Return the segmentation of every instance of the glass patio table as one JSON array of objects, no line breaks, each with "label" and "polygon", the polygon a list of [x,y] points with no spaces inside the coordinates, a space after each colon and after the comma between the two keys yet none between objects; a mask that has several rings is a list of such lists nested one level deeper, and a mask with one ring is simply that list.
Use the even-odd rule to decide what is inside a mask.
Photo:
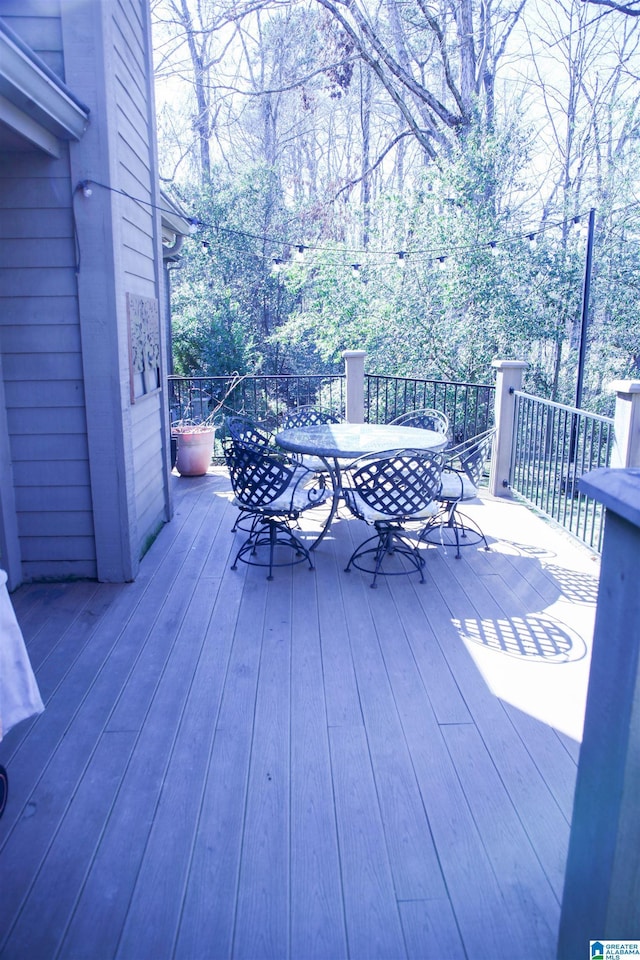
[{"label": "glass patio table", "polygon": [[340,423],[327,423],[287,429],[277,433],[275,439],[277,444],[288,452],[319,459],[324,464],[332,482],[333,494],[329,515],[319,535],[309,549],[314,549],[328,532],[337,510],[341,492],[340,461],[351,461],[365,454],[404,449],[430,450],[438,452],[444,449],[448,442],[446,436],[436,431],[390,424]]}]

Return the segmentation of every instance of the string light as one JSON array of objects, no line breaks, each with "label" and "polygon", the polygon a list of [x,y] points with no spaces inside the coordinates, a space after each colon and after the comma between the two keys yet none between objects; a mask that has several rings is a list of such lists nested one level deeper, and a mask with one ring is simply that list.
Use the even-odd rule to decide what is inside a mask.
[{"label": "string light", "polygon": [[357,278],[360,274],[360,270],[361,264],[359,263],[352,263],[351,267],[352,269],[352,275]]},{"label": "string light", "polygon": [[[183,217],[189,225],[189,235],[195,235],[202,228],[215,229],[216,232],[230,234],[267,243],[290,245],[295,248],[295,261],[304,262],[306,250],[315,250],[320,253],[328,253],[328,249],[300,244],[292,244],[290,240],[254,234],[244,231],[209,223],[195,217]],[[577,226],[581,233],[586,231],[579,213],[562,221],[547,223],[537,231],[518,234],[505,239],[501,244],[527,240],[531,250],[535,249],[538,237],[551,229],[563,227],[568,224]],[[93,193],[91,185],[97,186],[159,211],[174,214],[174,210],[155,204],[146,199],[135,197],[125,191],[89,179],[79,182],[76,188],[88,199]],[[465,247],[451,248],[447,255],[435,255],[428,251],[415,250],[411,252],[411,260],[417,263],[436,264],[440,269],[444,269],[448,256],[472,251],[477,245],[470,245]],[[367,249],[361,250],[344,250],[343,253],[363,253],[370,257],[397,257],[399,264],[405,267],[410,253],[404,250],[387,251]],[[279,272],[286,262],[281,258],[272,258],[273,272]],[[493,240],[486,243],[492,253],[499,253],[500,249],[497,241]],[[354,275],[359,274],[362,263],[352,263],[351,268]],[[622,212],[628,209],[637,207],[638,203],[622,208]],[[206,250],[209,242],[201,241]]]}]

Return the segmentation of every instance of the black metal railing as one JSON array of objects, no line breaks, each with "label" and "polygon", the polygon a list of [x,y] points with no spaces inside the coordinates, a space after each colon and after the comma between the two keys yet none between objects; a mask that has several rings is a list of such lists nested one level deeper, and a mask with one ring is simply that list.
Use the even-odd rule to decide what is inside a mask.
[{"label": "black metal railing", "polygon": [[491,385],[377,375],[365,375],[365,417],[370,422],[387,423],[404,413],[416,409],[432,407],[445,413],[449,418],[452,442],[458,443],[483,432],[493,424],[495,386]]},{"label": "black metal railing", "polygon": [[[242,414],[258,421],[264,421],[275,427],[281,424],[289,411],[305,405],[313,405],[342,417],[345,407],[345,375],[330,376],[322,375],[250,375],[238,379],[232,376],[204,377],[191,377],[169,376],[168,381],[170,423],[187,420],[200,421],[210,418],[221,422],[226,414]],[[221,451],[217,443],[213,454],[220,457]]]},{"label": "black metal railing", "polygon": [[535,397],[516,391],[515,415],[510,474],[510,485],[512,490],[563,526],[592,549],[600,551],[602,542],[604,513],[603,506],[580,492],[578,482],[582,475],[592,470],[609,465],[614,436],[613,419]]}]

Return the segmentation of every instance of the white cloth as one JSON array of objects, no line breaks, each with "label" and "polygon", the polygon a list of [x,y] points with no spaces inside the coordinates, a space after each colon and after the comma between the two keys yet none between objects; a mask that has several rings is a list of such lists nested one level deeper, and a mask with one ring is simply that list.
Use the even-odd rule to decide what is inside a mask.
[{"label": "white cloth", "polygon": [[22,636],[6,586],[7,578],[6,572],[0,569],[0,740],[19,722],[31,716],[42,712],[44,708]]}]

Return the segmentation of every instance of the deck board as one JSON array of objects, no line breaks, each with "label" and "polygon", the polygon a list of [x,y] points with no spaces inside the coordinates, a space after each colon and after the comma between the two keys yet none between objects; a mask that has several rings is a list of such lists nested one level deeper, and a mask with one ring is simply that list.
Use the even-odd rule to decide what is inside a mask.
[{"label": "deck board", "polygon": [[315,553],[315,571],[303,565],[277,568],[270,583],[263,568],[229,566],[243,535],[230,533],[236,515],[223,471],[215,467],[205,478],[174,478],[175,515],[150,548],[134,584],[32,584],[12,596],[46,704],[44,715],[17,726],[0,745],[0,761],[10,769],[10,798],[0,829],[0,958],[41,960],[89,957],[93,960],[212,960],[218,958],[474,960],[482,955],[511,960],[554,954],[589,664],[598,568],[591,554],[517,503],[486,498],[468,507],[487,531],[492,549],[463,548],[461,559],[435,545],[425,551],[425,584],[415,575],[381,579],[375,591],[363,571],[343,572],[351,551],[370,531],[344,511]]}]

